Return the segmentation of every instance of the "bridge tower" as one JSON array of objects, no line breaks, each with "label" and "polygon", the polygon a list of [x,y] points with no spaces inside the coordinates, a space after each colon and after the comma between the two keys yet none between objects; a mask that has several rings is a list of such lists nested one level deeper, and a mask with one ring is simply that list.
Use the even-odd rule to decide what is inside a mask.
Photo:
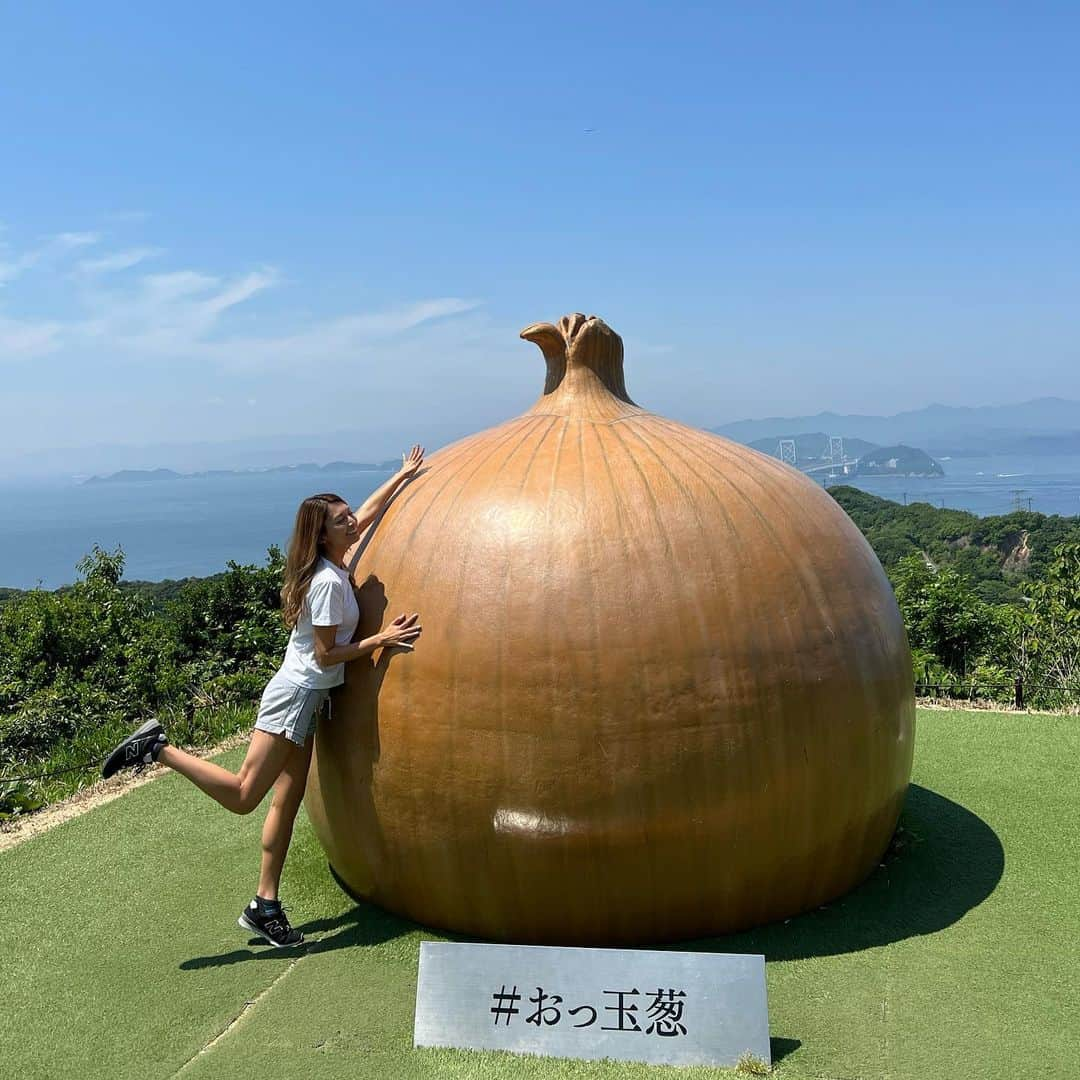
[{"label": "bridge tower", "polygon": [[829,436],[829,455],[831,463],[835,467],[842,467],[845,462],[844,448],[842,436]]},{"label": "bridge tower", "polygon": [[784,463],[797,467],[797,457],[795,439],[781,439],[779,442],[779,448],[778,455]]}]

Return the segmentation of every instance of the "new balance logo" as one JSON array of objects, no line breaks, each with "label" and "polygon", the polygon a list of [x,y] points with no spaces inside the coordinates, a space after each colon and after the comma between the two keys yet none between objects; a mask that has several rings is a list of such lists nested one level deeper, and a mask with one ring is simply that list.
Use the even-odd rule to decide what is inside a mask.
[{"label": "new balance logo", "polygon": [[140,756],[139,751],[139,746],[137,742],[133,742],[125,748],[125,760],[128,761],[136,760]]}]

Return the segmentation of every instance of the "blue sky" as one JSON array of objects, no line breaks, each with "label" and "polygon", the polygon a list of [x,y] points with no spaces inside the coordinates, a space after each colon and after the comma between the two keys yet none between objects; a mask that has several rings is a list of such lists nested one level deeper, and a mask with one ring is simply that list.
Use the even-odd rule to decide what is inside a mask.
[{"label": "blue sky", "polygon": [[0,405],[5,457],[46,447],[241,438],[355,428],[357,458],[391,454],[410,434],[432,443],[518,414],[540,393],[543,363],[516,335],[521,326],[578,309],[602,315],[626,340],[628,388],[641,404],[702,427],[753,416],[815,412],[894,412],[931,403],[995,404],[1047,395],[1080,398],[1080,66],[1076,62],[1080,9],[1070,4],[821,4],[229,5],[39,4],[6,6],[0,31]]}]

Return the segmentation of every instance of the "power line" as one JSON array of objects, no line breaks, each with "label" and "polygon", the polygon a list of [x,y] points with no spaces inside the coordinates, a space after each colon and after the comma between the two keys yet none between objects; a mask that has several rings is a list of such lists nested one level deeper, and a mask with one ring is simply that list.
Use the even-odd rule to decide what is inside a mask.
[{"label": "power line", "polygon": [[0,776],[0,783],[31,781],[36,781],[83,770],[96,769],[100,767],[98,760],[94,759],[79,765],[34,775],[16,776]]}]

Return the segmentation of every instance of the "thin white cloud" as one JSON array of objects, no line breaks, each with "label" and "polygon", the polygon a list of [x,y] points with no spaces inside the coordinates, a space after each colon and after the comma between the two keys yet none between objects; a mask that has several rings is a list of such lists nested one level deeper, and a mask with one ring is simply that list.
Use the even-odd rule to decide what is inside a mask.
[{"label": "thin white cloud", "polygon": [[276,284],[279,276],[275,270],[269,268],[250,273],[229,285],[215,296],[203,302],[200,312],[205,316],[216,317],[228,309],[249,299],[259,292]]},{"label": "thin white cloud", "polygon": [[98,232],[58,233],[30,250],[18,252],[0,242],[0,282],[11,282],[29,270],[56,275],[56,300],[72,313],[65,320],[27,321],[0,316],[0,362],[57,352],[60,365],[68,354],[74,363],[96,354],[117,362],[195,365],[203,370],[239,373],[292,371],[314,364],[331,366],[394,352],[402,357],[431,349],[422,339],[426,329],[437,335],[439,321],[477,311],[480,302],[458,297],[425,298],[385,308],[324,317],[298,316],[275,333],[251,332],[262,313],[256,305],[242,322],[233,313],[282,283],[282,274],[273,267],[260,267],[229,277],[188,268],[149,273],[126,273],[163,251],[149,246],[132,247],[72,261],[72,254],[101,241]]},{"label": "thin white cloud", "polygon": [[438,320],[474,311],[482,305],[476,300],[448,297],[424,300],[386,310],[317,321],[298,332],[274,337],[238,337],[203,344],[202,353],[223,369],[238,371],[287,368],[318,363],[345,362],[399,335],[411,333]]},{"label": "thin white cloud", "polygon": [[62,325],[54,322],[29,322],[11,319],[0,316],[0,363],[30,359],[45,355],[58,349],[61,345]]},{"label": "thin white cloud", "polygon": [[33,265],[37,257],[36,252],[27,252],[20,254],[15,254],[11,252],[10,246],[0,241],[0,287],[18,278]]},{"label": "thin white cloud", "polygon": [[94,245],[100,241],[101,235],[95,232],[66,232],[55,235],[49,246],[55,249],[63,251]]},{"label": "thin white cloud", "polygon": [[220,284],[220,278],[192,271],[177,271],[165,273],[145,275],[141,280],[140,285],[143,296],[152,303],[166,304],[206,292]]},{"label": "thin white cloud", "polygon": [[35,247],[14,256],[5,254],[9,249],[7,245],[0,246],[0,286],[13,281],[32,269],[47,266],[60,260],[74,251],[98,243],[101,238],[97,232],[65,232],[54,235]]},{"label": "thin white cloud", "polygon": [[154,357],[194,359],[207,340],[213,339],[222,319],[230,309],[252,298],[278,281],[278,273],[272,269],[265,268],[230,279],[188,270],[143,275],[110,288],[105,278],[90,279],[100,285],[84,291],[81,301],[90,314],[85,320],[71,324],[71,334],[107,343],[117,350],[139,353],[142,360]]},{"label": "thin white cloud", "polygon": [[78,263],[78,269],[85,273],[108,273],[117,272],[131,268],[148,259],[163,255],[163,249],[157,248],[144,247],[119,251],[99,258],[83,260]]}]

